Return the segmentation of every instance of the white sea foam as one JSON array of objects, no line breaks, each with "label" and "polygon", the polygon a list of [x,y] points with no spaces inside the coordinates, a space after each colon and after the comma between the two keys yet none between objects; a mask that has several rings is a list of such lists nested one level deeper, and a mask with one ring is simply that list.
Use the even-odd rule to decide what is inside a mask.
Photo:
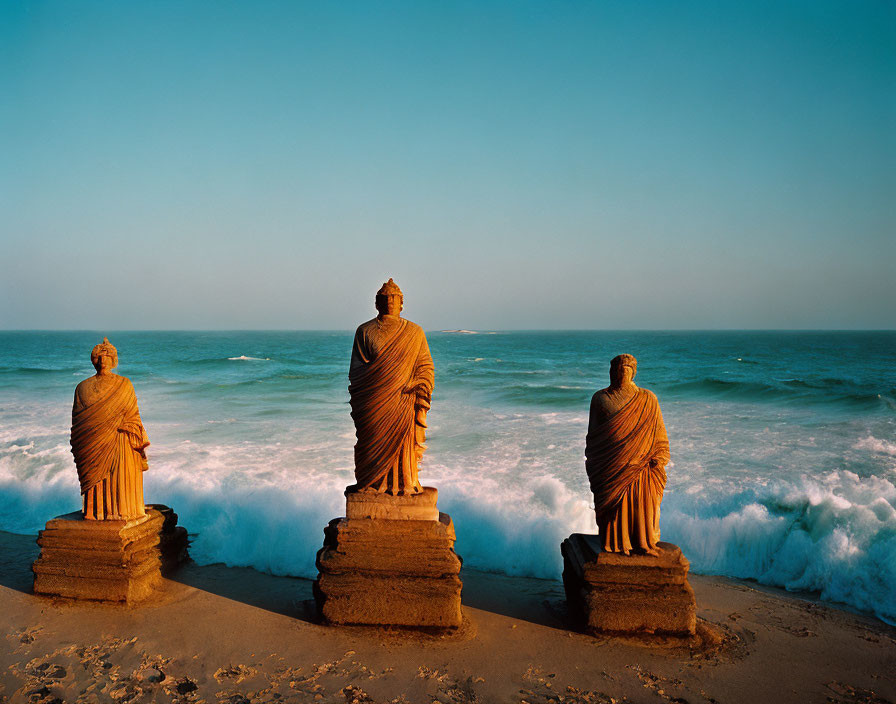
[{"label": "white sea foam", "polygon": [[233,361],[271,361],[270,358],[261,358],[242,355],[237,357],[229,357],[228,360]]},{"label": "white sea foam", "polygon": [[853,447],[860,450],[869,450],[873,452],[880,453],[896,457],[896,443],[876,438],[871,435],[858,441]]},{"label": "white sea foam", "polygon": [[62,437],[48,436],[44,431],[44,436],[36,436],[35,440],[26,444],[8,443],[0,444],[0,529],[16,532],[33,533],[43,527],[48,518],[78,509],[79,503],[79,490],[77,477],[68,445],[61,442]]}]

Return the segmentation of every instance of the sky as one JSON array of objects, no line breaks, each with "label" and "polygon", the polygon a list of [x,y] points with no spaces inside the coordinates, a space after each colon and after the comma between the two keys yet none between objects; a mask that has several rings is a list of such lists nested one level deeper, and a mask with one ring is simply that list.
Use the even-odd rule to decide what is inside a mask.
[{"label": "sky", "polygon": [[405,316],[428,329],[893,329],[896,322],[896,5],[888,1],[662,2],[426,2],[23,2],[0,0],[0,329],[350,329],[372,316],[375,290],[391,276],[405,291]]}]

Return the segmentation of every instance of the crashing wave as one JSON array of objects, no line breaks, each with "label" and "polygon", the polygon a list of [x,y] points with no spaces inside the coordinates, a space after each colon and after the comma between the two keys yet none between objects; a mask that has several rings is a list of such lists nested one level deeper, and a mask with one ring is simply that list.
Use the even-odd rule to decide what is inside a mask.
[{"label": "crashing wave", "polygon": [[[896,621],[896,490],[892,480],[839,470],[819,476],[806,475],[768,485],[735,483],[706,487],[669,487],[662,506],[661,527],[664,539],[681,545],[695,572],[745,578],[792,590],[817,592],[823,600],[848,604],[892,623]],[[322,526],[344,510],[343,488],[351,482],[350,457],[346,454],[342,471],[322,473],[309,468],[270,473],[268,466],[288,466],[298,449],[278,446],[275,456],[249,448],[201,447],[195,443],[186,443],[159,454],[146,478],[146,500],[172,505],[195,538],[191,552],[197,562],[250,567],[275,574],[314,578],[314,556],[320,545]],[[570,532],[595,532],[589,494],[573,490],[554,476],[519,477],[510,486],[494,476],[459,473],[433,465],[428,482],[440,488],[440,509],[452,515],[457,533],[457,551],[472,568],[557,580],[561,570],[559,544]],[[11,442],[0,448],[0,529],[34,534],[49,517],[78,509],[78,484],[66,445],[49,441],[41,451],[33,443]]]}]

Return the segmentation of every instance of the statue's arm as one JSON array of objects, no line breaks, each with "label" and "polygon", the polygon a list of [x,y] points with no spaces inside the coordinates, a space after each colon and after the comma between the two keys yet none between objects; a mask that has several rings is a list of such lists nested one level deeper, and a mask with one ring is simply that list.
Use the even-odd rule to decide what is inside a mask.
[{"label": "statue's arm", "polygon": [[418,359],[417,378],[421,380],[427,391],[427,395],[431,395],[434,388],[434,365],[426,337],[424,334]]},{"label": "statue's arm", "polygon": [[592,397],[589,413],[589,420],[588,433],[590,434],[595,430],[597,426],[602,424],[606,420],[607,412],[604,401],[604,396],[602,391],[597,391]]},{"label": "statue's arm", "polygon": [[421,332],[422,341],[416,359],[412,378],[405,389],[405,393],[416,393],[418,398],[428,402],[431,398],[434,387],[434,365],[425,335]]},{"label": "statue's arm", "polygon": [[130,380],[125,377],[126,390],[134,399],[134,412],[129,416],[124,418],[121,426],[118,430],[125,433],[132,448],[145,458],[145,449],[150,443],[139,413],[139,408],[136,401],[136,393]]},{"label": "statue's arm", "polygon": [[657,402],[656,413],[656,433],[654,442],[654,446],[650,462],[653,466],[665,467],[671,459],[667,432],[665,426],[661,410]]},{"label": "statue's arm", "polygon": [[76,386],[74,393],[73,404],[72,410],[73,420],[76,413],[80,412],[85,406],[81,393],[81,385],[84,383],[82,382]]},{"label": "statue's arm", "polygon": [[350,363],[349,376],[350,384],[357,370],[370,361],[369,357],[366,353],[366,345],[364,344],[363,325],[356,330],[353,342]]}]

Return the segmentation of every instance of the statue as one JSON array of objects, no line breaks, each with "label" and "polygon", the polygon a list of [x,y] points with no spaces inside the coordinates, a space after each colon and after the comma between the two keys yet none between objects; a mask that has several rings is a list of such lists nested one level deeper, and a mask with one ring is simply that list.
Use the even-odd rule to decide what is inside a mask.
[{"label": "statue", "polygon": [[355,466],[356,485],[349,490],[373,490],[398,495],[420,494],[423,490],[418,479],[418,465],[426,448],[425,443],[426,413],[429,408],[434,384],[434,366],[424,332],[418,325],[400,317],[403,304],[403,293],[391,278],[376,293],[377,317],[359,326],[354,337],[349,374],[349,389],[352,414],[356,427]]},{"label": "statue", "polygon": [[587,473],[594,498],[599,535],[574,533],[560,544],[564,563],[563,580],[570,612],[589,633],[659,638],[665,644],[670,637],[692,638],[696,632],[696,599],[687,578],[689,563],[678,546],[660,540],[660,506],[666,481],[665,466],[670,459],[668,438],[657,398],[652,392],[637,387],[633,381],[637,371],[637,359],[626,353],[613,358],[610,365],[610,386],[593,394],[585,452]]},{"label": "statue", "polygon": [[324,543],[315,560],[319,573],[313,588],[318,610],[325,623],[449,629],[462,625],[460,559],[454,551],[456,536],[450,516],[437,510],[438,489],[420,486],[417,469],[425,449],[426,418],[434,385],[434,366],[424,331],[419,326],[400,317],[403,301],[402,292],[391,278],[376,293],[377,317],[359,326],[354,337],[349,373],[351,413],[356,429],[355,460],[355,484],[345,489],[345,516],[330,521],[324,530]]},{"label": "statue", "polygon": [[144,449],[150,444],[140,417],[134,388],[129,379],[112,373],[118,364],[117,349],[105,338],[91,351],[91,360],[97,373],[79,383],[75,390],[72,414],[71,446],[78,472],[83,500],[83,518],[91,520],[129,520],[146,516],[143,496],[143,473],[148,467]]},{"label": "statue", "polygon": [[668,439],[657,398],[651,391],[637,387],[633,381],[637,368],[637,361],[632,355],[624,354],[613,358],[610,367],[611,386],[594,394],[591,404],[589,426],[586,442],[586,468],[595,503],[595,511],[603,550],[628,555],[634,550],[654,556],[658,555],[660,505],[666,480],[665,467],[670,458]]}]

